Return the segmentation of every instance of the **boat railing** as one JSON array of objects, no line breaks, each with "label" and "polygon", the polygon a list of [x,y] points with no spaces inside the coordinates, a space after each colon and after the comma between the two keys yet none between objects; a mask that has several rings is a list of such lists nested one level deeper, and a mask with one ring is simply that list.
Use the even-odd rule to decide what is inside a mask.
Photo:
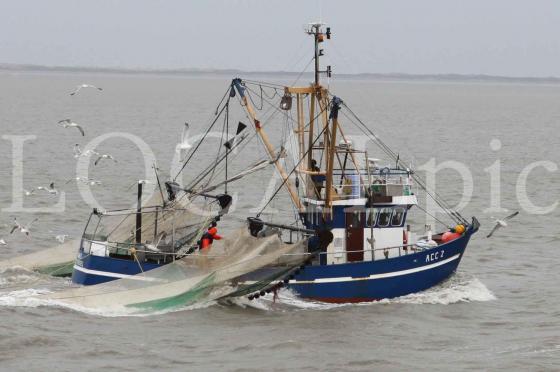
[{"label": "boat railing", "polygon": [[382,197],[405,196],[412,195],[412,184],[409,179],[401,174],[395,175],[383,175],[385,174],[369,175],[366,173],[360,173],[349,171],[335,170],[334,175],[333,186],[336,193],[336,199],[341,200],[363,198],[367,195]]},{"label": "boat railing", "polygon": [[[190,224],[180,220],[176,222],[166,217],[162,211],[184,212],[189,210],[185,208],[172,208],[157,205],[153,206],[144,206],[141,211],[128,209],[104,211],[93,210],[81,238],[81,251],[87,254],[108,257],[112,256],[131,257],[131,252],[137,252],[141,257],[164,256],[177,255],[177,251],[185,249],[190,241],[186,238],[191,236],[191,229],[195,228],[200,223]],[[138,228],[136,226],[138,213],[148,217],[142,218],[142,242],[136,242]],[[162,240],[162,227],[171,223],[172,231]]]},{"label": "boat railing", "polygon": [[168,245],[159,245],[154,249],[149,249],[150,244],[143,243],[139,244],[132,242],[121,242],[101,241],[82,239],[82,252],[87,255],[106,257],[131,257],[128,259],[138,259],[138,257],[149,257],[153,260],[161,260],[166,261],[170,259],[174,260],[178,256],[182,255],[182,253],[172,249],[172,246]]},{"label": "boat railing", "polygon": [[362,250],[347,250],[327,252],[321,252],[320,255],[326,255],[324,256],[335,255],[340,255],[356,253],[360,253],[371,252],[372,254],[375,252],[388,252],[385,255],[384,253],[385,259],[392,258],[389,254],[391,251],[398,250],[398,257],[405,255],[411,254],[424,251],[430,248],[424,246],[420,246],[414,243],[410,244],[406,244],[395,246],[375,248],[366,249]]}]

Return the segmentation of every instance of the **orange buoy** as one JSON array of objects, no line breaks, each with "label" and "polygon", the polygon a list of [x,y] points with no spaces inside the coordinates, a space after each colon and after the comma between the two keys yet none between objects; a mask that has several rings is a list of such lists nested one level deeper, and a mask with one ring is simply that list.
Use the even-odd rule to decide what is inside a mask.
[{"label": "orange buoy", "polygon": [[465,231],[465,226],[463,224],[459,224],[457,225],[453,228],[453,231],[456,233],[463,234]]},{"label": "orange buoy", "polygon": [[449,232],[445,232],[442,236],[442,242],[445,243],[449,242],[458,238],[461,237],[461,234],[456,232],[452,232],[448,231]]}]

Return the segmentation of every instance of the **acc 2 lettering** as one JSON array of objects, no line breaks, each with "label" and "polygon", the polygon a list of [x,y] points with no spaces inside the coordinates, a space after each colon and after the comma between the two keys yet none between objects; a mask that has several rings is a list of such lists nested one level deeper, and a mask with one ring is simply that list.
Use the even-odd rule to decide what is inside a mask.
[{"label": "acc 2 lettering", "polygon": [[438,260],[444,257],[444,250],[442,250],[440,251],[432,252],[426,256],[426,261],[424,262],[430,262]]}]

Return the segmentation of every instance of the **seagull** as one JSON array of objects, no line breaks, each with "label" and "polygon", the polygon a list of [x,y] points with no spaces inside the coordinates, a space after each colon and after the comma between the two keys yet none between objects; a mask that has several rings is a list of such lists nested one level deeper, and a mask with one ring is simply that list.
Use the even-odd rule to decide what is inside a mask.
[{"label": "seagull", "polygon": [[49,194],[56,195],[58,194],[58,190],[54,188],[54,182],[51,182],[48,188],[41,186],[37,187],[37,190],[47,191]]},{"label": "seagull", "polygon": [[181,137],[181,141],[176,147],[176,151],[179,153],[184,150],[187,150],[193,147],[192,146],[189,142],[188,140],[189,134],[189,124],[185,123]]},{"label": "seagull", "polygon": [[114,157],[108,154],[101,154],[103,155],[99,155],[99,156],[94,163],[95,166],[97,166],[100,161],[104,159],[108,159],[113,160],[116,164],[117,160]]},{"label": "seagull", "polygon": [[79,182],[83,182],[89,180],[81,177],[74,177],[76,178],[69,179],[69,180],[64,183],[67,184],[75,180],[75,181]]},{"label": "seagull", "polygon": [[67,184],[75,180],[75,181],[90,185],[91,186],[97,185],[101,185],[102,184],[101,181],[96,180],[94,179],[79,177],[75,177],[75,178],[70,179],[64,183]]},{"label": "seagull", "polygon": [[98,186],[102,184],[102,182],[97,180],[91,179],[87,179],[83,181],[86,185],[93,186]]},{"label": "seagull", "polygon": [[25,196],[29,196],[34,195],[35,191],[34,187],[33,189],[29,190],[23,189],[24,194]]},{"label": "seagull", "polygon": [[58,234],[60,235],[56,235],[55,238],[58,242],[62,244],[64,243],[66,238],[70,236],[66,234]]},{"label": "seagull", "polygon": [[30,232],[29,228],[30,228],[32,224],[38,220],[38,218],[36,218],[33,220],[28,224],[24,226],[23,226],[20,224],[18,222],[16,218],[14,218],[14,225],[11,230],[10,233],[12,235],[15,230],[19,229],[21,233],[23,233],[27,236],[29,236]]},{"label": "seagull", "polygon": [[7,245],[6,241],[4,239],[0,239],[0,245],[4,245],[3,246]]},{"label": "seagull", "polygon": [[88,150],[84,152],[83,153],[79,144],[75,144],[74,147],[74,158],[76,158],[76,159],[80,157],[91,156],[92,154],[97,155],[99,155],[99,153],[93,150]]},{"label": "seagull", "polygon": [[512,214],[508,216],[506,216],[503,220],[492,218],[494,219],[496,224],[495,225],[491,231],[487,236],[487,238],[490,238],[496,230],[500,229],[498,228],[506,227],[508,226],[506,222],[507,221],[516,216],[519,214],[519,211],[517,211]]},{"label": "seagull", "polygon": [[85,133],[82,127],[70,119],[63,119],[58,122],[58,124],[65,128],[76,128],[81,132],[82,136],[85,136]]},{"label": "seagull", "polygon": [[103,89],[90,84],[81,84],[77,86],[75,90],[71,93],[69,94],[72,96],[78,93],[81,89],[88,88],[92,88],[96,89],[100,91],[104,90]]}]

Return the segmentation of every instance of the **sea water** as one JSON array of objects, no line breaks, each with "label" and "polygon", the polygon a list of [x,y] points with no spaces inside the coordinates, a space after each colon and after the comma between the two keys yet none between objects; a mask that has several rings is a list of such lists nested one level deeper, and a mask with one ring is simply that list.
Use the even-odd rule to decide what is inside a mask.
[{"label": "sea water", "polygon": [[[208,303],[145,316],[132,316],[123,312],[93,312],[35,299],[34,295],[68,288],[69,279],[54,279],[19,268],[9,268],[0,273],[0,369],[5,370],[155,370],[356,370],[557,369],[560,362],[560,295],[558,283],[559,207],[540,215],[528,209],[519,190],[520,175],[533,163],[545,160],[559,165],[560,86],[507,83],[335,81],[330,86],[367,125],[405,159],[421,169],[431,160],[449,165],[464,164],[472,177],[472,195],[461,212],[465,217],[476,216],[482,222],[481,231],[472,238],[457,273],[447,281],[425,292],[367,304],[332,305],[299,299],[288,291],[281,291],[276,302],[268,296],[253,302],[243,298],[226,303]],[[119,163],[89,164],[89,176],[103,183],[90,189],[95,202],[105,208],[127,208],[135,204],[134,189],[127,188],[138,179],[146,178],[146,165],[137,143],[146,143],[166,179],[185,120],[190,123],[193,136],[203,132],[229,82],[224,76],[203,77],[131,75],[20,73],[0,73],[0,131],[3,136],[35,136],[24,141],[22,183],[26,190],[54,182],[65,198],[39,194],[24,198],[23,208],[43,208],[42,212],[23,212],[14,204],[13,139],[0,139],[0,226],[5,224],[0,233],[9,245],[0,247],[0,259],[57,245],[54,235],[62,233],[80,237],[93,204],[71,179],[76,177],[77,162],[71,149],[78,142],[83,148],[96,137],[113,133],[97,150],[113,155]],[[274,190],[273,169],[267,169],[229,186],[236,195],[235,209],[219,226],[222,234],[239,224],[241,219],[258,212],[266,200],[266,189]],[[538,165],[528,174],[526,196],[536,207],[547,207],[560,199],[559,172]],[[447,169],[437,173],[436,190],[453,204],[459,202],[469,179],[464,182],[457,170]],[[239,170],[266,155],[258,141],[252,141],[230,166]],[[497,206],[522,213],[490,239],[484,238],[494,224],[490,217],[508,214],[490,210]],[[202,159],[186,168],[185,180],[214,158],[219,145],[219,137],[201,148]],[[8,235],[13,216],[24,224],[39,216],[28,238],[21,234]],[[287,134],[282,118],[274,117],[267,129],[276,143]],[[266,208],[289,216],[293,211],[285,194]],[[75,97],[68,96],[75,85],[86,82],[105,88],[102,92],[85,90]],[[83,126],[87,136],[81,137],[77,130],[58,127],[58,120],[70,118]],[[385,158],[374,144],[367,145],[370,157]],[[421,213],[410,216],[417,226],[426,224]],[[348,135],[360,132],[341,117]],[[238,110],[231,114],[249,123]],[[493,177],[499,163],[499,185]]]}]

